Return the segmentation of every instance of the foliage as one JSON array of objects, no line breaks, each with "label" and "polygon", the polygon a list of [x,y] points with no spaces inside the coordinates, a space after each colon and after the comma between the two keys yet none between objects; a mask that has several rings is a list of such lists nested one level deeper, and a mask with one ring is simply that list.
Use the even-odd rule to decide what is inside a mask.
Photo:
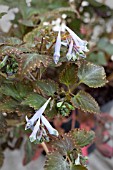
[{"label": "foliage", "polygon": [[[82,1],[75,0],[71,2],[63,0],[44,0],[42,4],[41,0],[31,0],[31,6],[28,7],[25,0],[20,1],[6,0],[0,0],[0,4],[8,5],[11,9],[16,7],[20,10],[15,15],[15,19],[11,22],[12,26],[8,33],[1,33],[0,38],[0,117],[0,135],[1,139],[0,146],[0,167],[3,163],[3,145],[1,144],[7,143],[6,147],[9,147],[8,144],[10,133],[13,129],[19,128],[20,132],[13,133],[13,138],[16,138],[20,145],[20,138],[26,137],[25,150],[25,156],[23,162],[24,166],[36,157],[38,157],[42,151],[42,148],[38,150],[37,145],[35,145],[36,140],[32,145],[28,138],[28,134],[23,131],[26,115],[30,119],[34,112],[41,108],[49,97],[51,99],[45,112],[46,117],[52,122],[54,126],[59,132],[59,137],[53,137],[44,131],[44,126],[42,123],[39,129],[43,130],[43,135],[49,138],[48,148],[52,151],[47,156],[47,160],[45,166],[45,170],[63,170],[61,169],[70,170],[87,170],[86,163],[86,159],[82,154],[82,147],[87,146],[93,142],[95,135],[93,131],[88,131],[80,129],[74,129],[73,125],[71,131],[65,134],[63,133],[62,124],[71,116],[73,111],[78,110],[85,112],[84,115],[86,114],[96,116],[100,113],[99,105],[93,97],[89,93],[84,90],[87,88],[97,88],[102,87],[107,83],[106,74],[103,66],[107,67],[107,63],[113,54],[113,50],[110,36],[105,27],[102,27],[102,32],[95,38],[94,30],[96,26],[102,26],[102,20],[104,25],[110,21],[113,15],[113,11],[108,7],[103,4],[96,2],[98,1],[86,0],[89,5],[83,6]],[[61,40],[65,45],[61,47],[61,55],[58,64],[55,64],[53,60],[54,50],[57,37],[57,32],[54,31],[61,23],[65,23],[82,38],[90,42],[93,42],[93,45],[89,44],[89,52],[85,55],[87,55],[86,59],[77,54],[73,60],[68,61],[66,57],[68,45],[66,45],[70,38],[70,34],[66,32],[61,32]],[[6,14],[4,13],[0,13],[0,18]],[[79,163],[76,163],[78,159],[80,159]],[[73,124],[74,117],[71,123]],[[86,15],[88,12],[88,18]]]}]

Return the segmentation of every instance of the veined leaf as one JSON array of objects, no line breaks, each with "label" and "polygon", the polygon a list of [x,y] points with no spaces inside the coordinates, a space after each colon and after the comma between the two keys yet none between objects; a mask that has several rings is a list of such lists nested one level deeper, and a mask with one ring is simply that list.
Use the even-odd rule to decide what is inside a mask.
[{"label": "veined leaf", "polygon": [[75,142],[78,146],[83,147],[88,145],[92,143],[95,137],[95,135],[94,131],[89,130],[91,131],[87,131],[83,129],[75,129],[71,131],[70,130],[70,134],[74,137],[75,141]]},{"label": "veined leaf", "polygon": [[70,168],[68,163],[60,153],[56,152],[52,153],[47,156],[47,158],[44,169],[47,170],[70,170]]},{"label": "veined leaf", "polygon": [[85,84],[89,86],[90,87],[97,88],[103,86],[107,83],[106,76],[105,72],[103,67],[95,65],[92,63],[83,61],[79,63],[78,75],[80,82]]},{"label": "veined leaf", "polygon": [[52,141],[52,146],[57,149],[57,151],[63,155],[65,155],[66,157],[67,153],[69,153],[75,149],[77,147],[74,139],[73,136],[69,135],[65,135],[67,134],[63,135],[64,136],[59,139],[54,140],[56,141]]},{"label": "veined leaf", "polygon": [[22,104],[25,105],[29,105],[29,106],[34,108],[35,109],[39,109],[46,101],[46,99],[40,95],[35,93],[31,93],[31,94],[27,96],[25,100],[22,101]]},{"label": "veined leaf", "polygon": [[21,82],[19,83],[12,84],[10,83],[9,85],[9,83],[2,86],[1,85],[0,91],[1,93],[7,96],[11,96],[12,97],[16,100],[20,101],[30,93],[32,89],[28,86],[30,85],[26,85]]},{"label": "veined leaf", "polygon": [[27,54],[22,54],[21,57],[19,64],[19,73],[18,71],[19,75],[23,76],[21,75],[25,75],[29,72],[36,69],[37,68],[44,67],[42,66],[47,67],[49,65],[50,61],[50,57],[46,55],[42,55],[35,53],[25,53]]},{"label": "veined leaf", "polygon": [[75,106],[77,108],[78,108],[84,111],[85,112],[96,113],[96,114],[100,113],[100,110],[98,104],[92,96],[84,91],[83,92],[82,90],[78,92],[71,100],[71,101],[74,107]]},{"label": "veined leaf", "polygon": [[10,113],[15,111],[18,104],[15,100],[11,99],[7,99],[9,100],[6,100],[2,102],[0,102],[0,111]]},{"label": "veined leaf", "polygon": [[15,37],[6,37],[8,38],[4,37],[0,37],[1,41],[0,39],[0,46],[2,44],[9,45],[13,46],[22,44],[22,42],[19,38]]},{"label": "veined leaf", "polygon": [[58,88],[58,87],[57,83],[51,80],[40,80],[36,82],[36,85],[38,85],[38,87],[42,92],[43,93],[48,96],[54,96],[54,93],[57,92]]},{"label": "veined leaf", "polygon": [[100,39],[97,45],[98,45],[99,49],[103,50],[104,51],[110,55],[113,55],[113,44],[111,44],[107,38],[104,38]]},{"label": "veined leaf", "polygon": [[59,77],[61,83],[62,83],[68,86],[71,85],[72,85],[77,82],[78,77],[77,76],[77,72],[78,68],[77,65],[73,65],[71,64],[67,66],[66,69],[63,70],[60,75],[60,79]]}]

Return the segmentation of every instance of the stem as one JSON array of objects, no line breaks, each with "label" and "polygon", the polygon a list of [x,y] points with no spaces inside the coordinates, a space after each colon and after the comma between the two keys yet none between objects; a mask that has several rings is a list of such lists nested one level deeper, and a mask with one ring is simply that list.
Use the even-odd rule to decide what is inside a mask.
[{"label": "stem", "polygon": [[29,72],[29,74],[34,81],[36,81],[35,77],[30,73],[32,72]]},{"label": "stem", "polygon": [[81,81],[79,82],[73,86],[70,90],[70,92],[74,92],[72,91],[77,88],[81,83]]},{"label": "stem", "polygon": [[46,144],[44,143],[46,142],[42,142],[41,144],[47,155],[49,152],[49,151]]}]

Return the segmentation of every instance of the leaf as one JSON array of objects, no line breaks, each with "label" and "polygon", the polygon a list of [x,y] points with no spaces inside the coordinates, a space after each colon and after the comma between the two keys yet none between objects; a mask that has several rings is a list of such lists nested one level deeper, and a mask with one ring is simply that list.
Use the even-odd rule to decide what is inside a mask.
[{"label": "leaf", "polygon": [[76,144],[81,147],[84,147],[92,143],[95,137],[95,135],[94,131],[89,130],[91,131],[87,131],[83,129],[75,129],[73,130],[68,133],[72,134],[70,135],[74,137],[75,141]]},{"label": "leaf", "polygon": [[59,78],[61,83],[62,83],[68,86],[71,85],[72,85],[77,82],[77,78],[78,80],[77,75],[78,67],[75,65],[70,64],[70,65],[67,66],[61,73]]},{"label": "leaf", "polygon": [[46,101],[46,99],[40,95],[35,93],[31,93],[31,94],[27,96],[25,100],[23,100],[21,104],[24,105],[29,105],[29,106],[34,108],[35,109],[39,109]]},{"label": "leaf", "polygon": [[24,100],[24,96],[25,98],[27,94],[28,95],[31,91],[32,90],[30,86],[28,85],[23,84],[22,82],[17,82],[19,83],[15,83],[11,84],[12,83],[5,84],[1,86],[0,91],[1,93],[7,96],[11,96],[12,97],[16,100],[18,101],[22,101],[23,98]]},{"label": "leaf", "polygon": [[54,93],[57,92],[58,88],[58,87],[57,83],[51,80],[38,80],[36,83],[37,86],[38,84],[38,89],[39,87],[42,92],[43,93],[48,96],[54,96]]},{"label": "leaf", "polygon": [[97,88],[103,86],[107,83],[106,76],[105,72],[103,67],[92,64],[93,63],[82,61],[84,62],[81,62],[79,63],[78,76],[80,80],[80,82],[85,84],[89,86],[90,87]]},{"label": "leaf", "polygon": [[15,111],[18,104],[15,100],[11,99],[7,99],[7,100],[2,101],[4,102],[0,102],[0,111],[10,113]]},{"label": "leaf", "polygon": [[71,170],[89,170],[87,168],[81,165],[73,165],[71,168]]},{"label": "leaf", "polygon": [[110,55],[113,55],[113,44],[111,44],[107,38],[101,38],[98,43],[97,45],[99,49],[100,49],[104,51]]},{"label": "leaf", "polygon": [[69,153],[72,151],[77,147],[74,139],[73,136],[65,134],[59,139],[55,139],[57,140],[52,141],[51,145],[56,149],[57,149],[57,151],[61,154],[66,156],[68,152]]},{"label": "leaf", "polygon": [[85,112],[96,113],[96,114],[100,113],[100,109],[97,102],[95,100],[92,96],[84,91],[82,91],[82,90],[78,92],[71,100],[71,101],[74,107],[75,106],[77,108],[78,108],[84,111]]},{"label": "leaf", "polygon": [[107,60],[105,56],[104,52],[99,51],[98,53],[91,53],[89,57],[88,56],[88,61],[92,62],[93,63],[98,65],[102,65],[106,66],[107,64]]},{"label": "leaf", "polygon": [[33,70],[35,70],[37,68],[43,67],[47,67],[49,65],[50,61],[50,57],[46,55],[42,55],[35,53],[25,53],[27,54],[23,54],[22,53],[21,58],[19,62],[19,70],[18,72],[20,76],[21,76],[25,75]]},{"label": "leaf", "polygon": [[[37,158],[39,157],[38,156],[40,156],[41,153],[43,149],[41,147],[41,149],[37,146],[39,145],[36,145],[30,142],[29,139],[28,139],[25,144],[24,146],[25,148],[25,155],[23,161],[23,165],[27,165],[29,163],[33,160]],[[36,155],[36,151],[38,155],[37,157],[36,157],[35,153]]]},{"label": "leaf", "polygon": [[4,155],[0,147],[0,169],[2,167],[4,159]]},{"label": "leaf", "polygon": [[70,170],[69,165],[64,158],[60,153],[54,152],[55,153],[48,154],[44,169],[47,170]]},{"label": "leaf", "polygon": [[0,37],[0,45],[4,44],[5,45],[9,45],[14,46],[22,44],[22,42],[19,38],[15,37]]},{"label": "leaf", "polygon": [[2,114],[1,112],[0,114],[0,136],[6,133],[7,131],[7,123],[3,115]]}]

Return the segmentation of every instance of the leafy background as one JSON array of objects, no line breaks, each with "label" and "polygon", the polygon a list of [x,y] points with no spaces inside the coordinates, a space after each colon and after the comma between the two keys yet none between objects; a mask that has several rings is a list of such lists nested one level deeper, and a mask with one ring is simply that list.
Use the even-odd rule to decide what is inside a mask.
[{"label": "leafy background", "polygon": [[[31,7],[28,8],[25,1],[18,1],[12,2],[12,0],[6,0],[4,1],[0,0],[1,4],[7,5],[11,8],[18,7],[19,11],[15,16],[15,18],[12,22],[10,30],[6,33],[1,32],[0,47],[0,61],[1,59],[0,67],[1,71],[0,72],[0,109],[2,113],[7,113],[7,116],[0,115],[1,131],[0,166],[3,162],[3,152],[6,148],[15,149],[20,147],[24,138],[26,137],[25,150],[25,157],[23,163],[25,165],[31,161],[37,151],[37,145],[31,144],[28,139],[28,135],[24,132],[25,116],[27,114],[31,115],[34,110],[40,108],[48,96],[52,96],[51,109],[48,109],[46,115],[60,132],[67,130],[62,128],[62,124],[65,122],[68,124],[70,118],[72,119],[71,124],[71,129],[75,128],[75,119],[81,123],[88,119],[90,117],[90,121],[94,121],[95,116],[98,124],[100,120],[96,116],[99,111],[99,107],[95,99],[97,100],[100,106],[111,100],[112,96],[113,75],[112,70],[113,66],[111,58],[113,54],[112,41],[112,23],[113,11],[105,5],[91,0],[87,0],[88,4],[89,5],[83,6],[83,1],[74,1],[72,4],[64,0],[56,1],[52,0],[48,1],[45,0],[41,1],[32,0]],[[40,42],[40,37],[45,37],[48,42],[47,46],[51,47],[51,41],[55,42],[56,34],[51,31],[51,26],[48,28],[44,27],[42,23],[47,22],[51,23],[51,21],[61,17],[63,13],[67,14],[65,21],[69,27],[75,31],[82,38],[90,42],[89,45],[90,50],[87,56],[87,61],[78,61],[75,66],[75,63],[67,64],[63,56],[57,68],[52,61],[53,50],[47,52],[45,56],[46,49],[45,43],[40,49],[39,39]],[[72,156],[76,159],[81,147],[89,144],[94,138],[91,132],[87,138],[87,133],[86,131],[84,140],[80,141],[82,137],[77,137],[77,132],[71,132],[69,139],[65,134],[63,146],[68,140],[69,148],[65,147],[65,153],[61,151],[61,146],[59,146],[59,141],[57,141],[57,146],[58,152],[53,150],[47,159],[47,164],[45,165],[45,169],[49,169],[54,166],[58,169],[57,162],[61,161],[62,168],[70,169],[69,163],[64,159],[68,153],[68,149],[72,151]],[[83,162],[78,166],[72,165],[71,169],[86,169]],[[16,137],[16,145],[12,148],[8,143],[13,141]],[[58,105],[58,98],[62,99],[63,103],[60,107],[52,107]],[[73,145],[73,139],[76,144],[77,151],[74,150]],[[75,118],[75,115],[79,115],[81,114],[83,118],[82,121],[79,117]],[[39,149],[38,156],[42,152],[42,148]],[[73,107],[77,107],[76,111],[72,111]],[[95,113],[91,118],[89,113]],[[106,70],[107,77],[108,83],[106,80],[105,72]],[[86,112],[85,116],[80,110]],[[52,163],[50,160],[51,156],[53,159]],[[73,87],[73,84],[80,85]],[[75,96],[70,96],[72,92]],[[97,29],[99,34],[95,33]],[[72,91],[67,93],[68,89]],[[84,134],[83,130],[80,135]],[[5,14],[1,13],[1,17]],[[55,116],[55,120],[51,119]],[[64,49],[61,50],[66,53]],[[71,130],[69,127],[67,131]],[[61,118],[63,116],[68,116],[66,117]],[[59,124],[57,123],[62,119]],[[59,117],[56,116],[58,113]],[[106,84],[106,86],[101,87]],[[60,141],[61,143],[62,135]]]}]

